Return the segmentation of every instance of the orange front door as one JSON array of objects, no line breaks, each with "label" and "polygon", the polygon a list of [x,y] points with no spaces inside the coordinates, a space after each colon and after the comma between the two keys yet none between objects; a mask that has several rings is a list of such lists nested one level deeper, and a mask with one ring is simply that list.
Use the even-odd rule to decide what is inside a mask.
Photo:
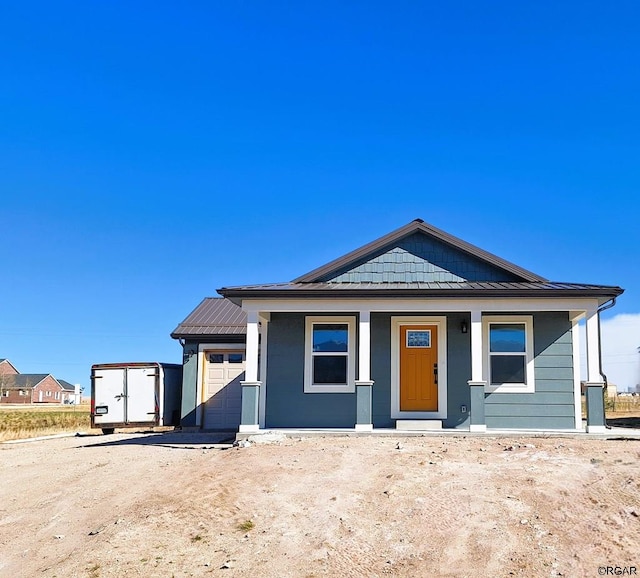
[{"label": "orange front door", "polygon": [[438,411],[438,388],[437,373],[438,369],[437,344],[437,325],[401,325],[400,333],[400,411]]}]

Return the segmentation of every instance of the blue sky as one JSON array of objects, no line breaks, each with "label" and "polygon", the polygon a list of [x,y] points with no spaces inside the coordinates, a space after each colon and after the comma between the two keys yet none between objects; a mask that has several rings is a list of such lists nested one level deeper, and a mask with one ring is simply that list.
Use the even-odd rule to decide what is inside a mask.
[{"label": "blue sky", "polygon": [[639,243],[640,119],[638,110],[640,46],[638,2],[402,2],[207,2],[21,2],[3,2],[0,12],[0,172],[2,279],[0,286],[0,357],[7,357],[24,373],[48,373],[86,387],[92,363],[147,360],[181,362],[181,348],[168,334],[201,300],[223,285],[288,281],[417,217],[552,280],[620,285],[627,290],[605,319],[624,314],[627,338],[609,361],[636,371],[635,347],[640,345]]}]

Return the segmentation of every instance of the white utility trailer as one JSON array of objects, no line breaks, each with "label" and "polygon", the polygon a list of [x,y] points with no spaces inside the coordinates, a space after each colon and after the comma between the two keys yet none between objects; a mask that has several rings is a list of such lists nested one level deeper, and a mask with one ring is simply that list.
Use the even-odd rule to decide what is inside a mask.
[{"label": "white utility trailer", "polygon": [[127,363],[95,364],[91,369],[91,427],[101,429],[106,434],[114,433],[115,428],[149,427],[162,426],[179,426],[182,382],[182,365],[153,362],[131,362]]}]

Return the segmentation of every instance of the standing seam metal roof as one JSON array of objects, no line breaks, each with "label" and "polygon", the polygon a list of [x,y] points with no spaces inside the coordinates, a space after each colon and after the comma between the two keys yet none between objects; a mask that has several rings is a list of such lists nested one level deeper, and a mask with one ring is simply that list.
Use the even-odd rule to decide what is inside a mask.
[{"label": "standing seam metal roof", "polygon": [[239,307],[227,299],[210,297],[204,299],[170,335],[174,338],[203,335],[246,335],[246,313]]}]

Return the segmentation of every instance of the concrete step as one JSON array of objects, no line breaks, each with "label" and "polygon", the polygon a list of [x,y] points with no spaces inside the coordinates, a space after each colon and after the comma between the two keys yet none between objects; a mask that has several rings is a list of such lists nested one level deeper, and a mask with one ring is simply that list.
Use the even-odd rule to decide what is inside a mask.
[{"label": "concrete step", "polygon": [[442,420],[404,420],[400,419],[396,421],[396,430],[410,431],[433,430],[437,430],[442,429]]}]

